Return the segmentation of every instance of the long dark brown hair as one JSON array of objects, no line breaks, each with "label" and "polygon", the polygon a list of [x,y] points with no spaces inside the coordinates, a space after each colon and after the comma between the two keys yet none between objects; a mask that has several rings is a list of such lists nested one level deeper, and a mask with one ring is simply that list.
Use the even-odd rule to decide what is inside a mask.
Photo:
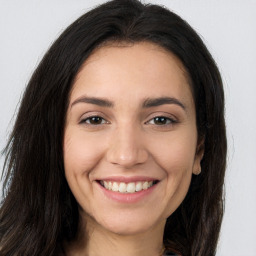
[{"label": "long dark brown hair", "polygon": [[101,5],[85,14],[68,27],[50,48],[35,71],[25,91],[14,127],[5,151],[4,179],[4,198],[0,211],[0,254],[7,256],[15,255],[26,256],[46,256],[57,255],[63,241],[75,239],[79,225],[78,205],[69,188],[64,175],[63,154],[63,136],[66,112],[69,99],[69,94],[75,77],[84,62],[97,47],[109,41],[134,43],[145,41],[154,43],[175,54],[182,62],[191,80],[190,84],[196,107],[198,136],[204,140],[204,156],[201,163],[202,171],[200,175],[193,176],[187,196],[180,206],[167,220],[164,236],[164,243],[166,247],[186,256],[211,256],[215,254],[223,213],[223,188],[226,159],[226,138],[224,114],[224,96],[221,78],[217,67],[211,55],[198,35],[187,23],[174,13],[160,6],[142,3],[136,0],[114,0]]}]

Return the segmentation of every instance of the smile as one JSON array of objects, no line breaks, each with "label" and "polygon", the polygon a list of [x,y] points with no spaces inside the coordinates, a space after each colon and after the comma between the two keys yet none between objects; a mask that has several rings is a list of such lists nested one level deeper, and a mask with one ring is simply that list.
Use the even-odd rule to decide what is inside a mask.
[{"label": "smile", "polygon": [[134,193],[139,192],[143,190],[146,190],[153,186],[158,182],[156,181],[141,181],[125,183],[126,182],[109,181],[105,181],[101,180],[99,182],[101,186],[108,190],[121,193]]}]

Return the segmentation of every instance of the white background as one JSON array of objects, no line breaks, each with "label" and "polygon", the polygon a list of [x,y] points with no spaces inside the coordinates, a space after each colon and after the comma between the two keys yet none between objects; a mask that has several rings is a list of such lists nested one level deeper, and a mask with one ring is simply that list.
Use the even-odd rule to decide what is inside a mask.
[{"label": "white background", "polygon": [[[226,182],[226,209],[218,252],[217,256],[256,256],[256,185],[256,169],[255,165],[256,155],[256,26],[256,0],[152,0],[151,2],[165,5],[174,11],[190,23],[202,37],[219,66],[223,77],[226,95],[226,114],[229,148]],[[22,93],[34,69],[50,45],[63,30],[68,25],[87,10],[104,1],[66,0],[46,0],[42,1],[0,0],[0,149],[4,147],[13,124],[13,116]],[[3,158],[0,158],[0,165],[3,166]]]}]

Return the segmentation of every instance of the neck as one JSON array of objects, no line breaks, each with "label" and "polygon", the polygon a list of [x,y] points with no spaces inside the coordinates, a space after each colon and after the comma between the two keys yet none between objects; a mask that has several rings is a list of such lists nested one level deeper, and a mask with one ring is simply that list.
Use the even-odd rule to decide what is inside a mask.
[{"label": "neck", "polygon": [[139,234],[130,234],[126,235],[120,234],[116,234],[105,229],[101,226],[94,223],[96,222],[89,217],[86,220],[86,229],[84,224],[79,227],[85,227],[80,229],[79,235],[76,241],[65,245],[66,256],[100,256],[104,255],[119,256],[139,256],[143,255],[152,256],[160,256],[163,248],[163,236],[165,221],[159,225]]}]

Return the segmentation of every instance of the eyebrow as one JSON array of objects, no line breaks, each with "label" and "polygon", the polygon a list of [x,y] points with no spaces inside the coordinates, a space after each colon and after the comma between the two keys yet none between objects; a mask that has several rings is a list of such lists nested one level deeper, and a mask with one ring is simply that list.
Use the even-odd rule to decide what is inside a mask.
[{"label": "eyebrow", "polygon": [[186,110],[186,108],[184,104],[182,102],[175,98],[171,97],[161,97],[159,98],[150,98],[146,99],[143,103],[143,108],[147,108],[154,107],[166,104],[174,104],[179,106],[184,110]]},{"label": "eyebrow", "polygon": [[87,103],[96,105],[104,107],[113,107],[114,105],[114,103],[108,100],[103,98],[89,97],[83,97],[79,98],[72,103],[71,106],[72,108],[75,104],[82,103]]},{"label": "eyebrow", "polygon": [[[149,98],[145,99],[142,105],[143,108],[148,108],[155,107],[167,104],[174,104],[179,106],[184,110],[186,110],[186,108],[184,104],[180,101],[177,99],[173,97],[160,97],[158,98]],[[114,107],[114,103],[111,101],[107,99],[103,98],[91,97],[83,96],[83,97],[76,99],[71,105],[71,107],[79,103],[85,103],[97,105],[103,107],[110,107],[108,108]]]}]

